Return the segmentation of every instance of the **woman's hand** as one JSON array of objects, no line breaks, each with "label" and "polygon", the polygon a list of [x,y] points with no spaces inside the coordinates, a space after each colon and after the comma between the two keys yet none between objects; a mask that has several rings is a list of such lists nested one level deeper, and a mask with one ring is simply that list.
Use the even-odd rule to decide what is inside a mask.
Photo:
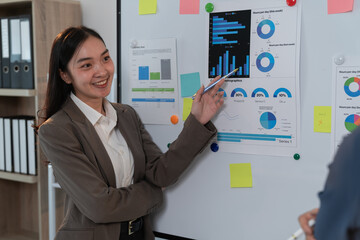
[{"label": "woman's hand", "polygon": [[[222,86],[225,81],[225,79],[223,79],[211,89],[205,93],[203,95],[204,87],[203,85],[197,92],[194,100],[192,105],[191,112],[200,123],[205,124],[210,121],[224,103],[223,96],[224,92],[218,92],[219,88]],[[221,77],[219,76],[212,80],[210,84],[211,84],[216,81]]]},{"label": "woman's hand", "polygon": [[313,228],[309,226],[309,222],[312,218],[313,219],[315,220],[319,210],[320,209],[316,208],[306,212],[299,216],[298,220],[300,224],[300,225],[304,232],[306,236],[306,240],[315,240]]}]

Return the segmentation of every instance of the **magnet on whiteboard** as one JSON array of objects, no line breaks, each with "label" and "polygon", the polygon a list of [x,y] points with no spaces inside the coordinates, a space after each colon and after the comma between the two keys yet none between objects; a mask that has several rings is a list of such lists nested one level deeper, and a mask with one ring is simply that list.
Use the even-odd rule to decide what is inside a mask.
[{"label": "magnet on whiteboard", "polygon": [[176,124],[178,123],[179,119],[177,115],[172,115],[170,119],[171,123],[175,125]]},{"label": "magnet on whiteboard", "polygon": [[210,147],[213,152],[217,152],[219,149],[219,145],[216,143],[212,143]]},{"label": "magnet on whiteboard", "polygon": [[214,4],[212,3],[207,3],[205,6],[205,8],[206,12],[211,13],[214,9]]},{"label": "magnet on whiteboard", "polygon": [[139,43],[135,40],[132,40],[130,44],[131,48],[135,48],[138,44]]},{"label": "magnet on whiteboard", "polygon": [[290,6],[290,7],[295,5],[296,4],[296,0],[286,0],[287,5]]},{"label": "magnet on whiteboard", "polygon": [[338,65],[342,65],[345,61],[345,57],[342,55],[338,55],[340,56],[336,56],[334,59],[335,64]]}]

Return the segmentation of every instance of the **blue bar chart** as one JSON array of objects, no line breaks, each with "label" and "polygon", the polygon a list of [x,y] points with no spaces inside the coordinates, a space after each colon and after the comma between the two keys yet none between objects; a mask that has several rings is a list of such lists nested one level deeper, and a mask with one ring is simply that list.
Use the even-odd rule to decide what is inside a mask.
[{"label": "blue bar chart", "polygon": [[234,69],[239,68],[238,72],[228,78],[250,78],[250,18],[251,10],[244,10],[241,11],[210,13],[209,32],[209,79],[221,75],[225,75],[229,73]]}]

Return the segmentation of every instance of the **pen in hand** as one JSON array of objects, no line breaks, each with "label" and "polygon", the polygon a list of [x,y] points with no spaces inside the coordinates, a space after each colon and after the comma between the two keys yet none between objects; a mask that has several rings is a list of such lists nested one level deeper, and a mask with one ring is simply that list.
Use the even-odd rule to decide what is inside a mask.
[{"label": "pen in hand", "polygon": [[[304,233],[302,229],[301,228],[297,230],[288,240],[295,240],[297,239]],[[312,227],[315,225],[315,220],[313,219],[312,218],[309,222],[309,226]]]},{"label": "pen in hand", "polygon": [[[210,85],[205,88],[202,94],[206,93],[206,92],[212,88],[219,82],[223,79],[228,77],[233,74],[237,71],[238,71],[238,68],[235,69],[226,75],[222,77]],[[196,93],[192,96],[193,101],[195,99]]]}]

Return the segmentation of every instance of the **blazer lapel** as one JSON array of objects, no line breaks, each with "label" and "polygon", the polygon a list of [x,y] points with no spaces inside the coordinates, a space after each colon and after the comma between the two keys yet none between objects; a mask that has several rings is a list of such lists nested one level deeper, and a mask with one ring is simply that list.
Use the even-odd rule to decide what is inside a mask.
[{"label": "blazer lapel", "polygon": [[108,154],[105,148],[94,127],[82,112],[70,98],[64,105],[63,109],[79,128],[84,137],[89,144],[93,150],[97,160],[98,166],[103,175],[103,176],[110,186],[116,187],[115,173],[113,167],[112,163]]},{"label": "blazer lapel", "polygon": [[138,132],[134,132],[134,128],[131,128],[132,123],[133,119],[130,119],[131,115],[127,114],[127,109],[124,108],[120,105],[116,105],[112,104],[115,109],[117,112],[117,119],[118,119],[116,128],[117,127],[119,129],[133,155],[134,163],[134,174],[133,178],[135,183],[141,180],[141,176],[145,175],[144,174],[141,170],[143,168],[139,167],[143,164],[139,161],[141,161],[137,156],[137,150],[139,151],[136,147],[136,142],[140,141],[136,139],[137,133]]}]

